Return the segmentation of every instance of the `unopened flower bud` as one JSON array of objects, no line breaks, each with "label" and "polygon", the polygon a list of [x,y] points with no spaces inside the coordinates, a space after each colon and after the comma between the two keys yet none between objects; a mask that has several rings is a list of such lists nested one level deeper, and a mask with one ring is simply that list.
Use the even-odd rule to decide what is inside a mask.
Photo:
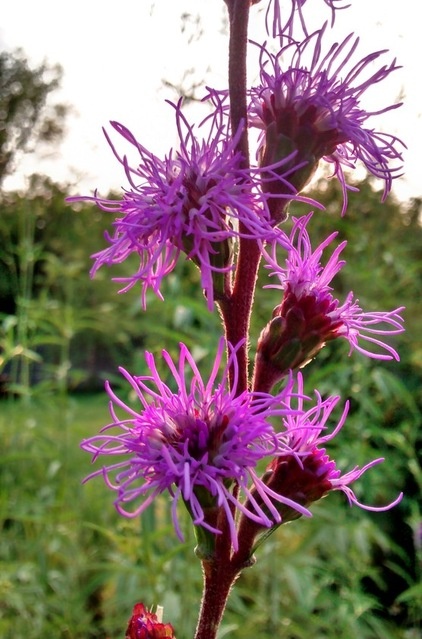
[{"label": "unopened flower bud", "polygon": [[[275,459],[271,462],[263,479],[267,486],[276,492],[283,494],[303,506],[307,506],[320,499],[331,490],[332,486],[328,478],[330,471],[335,467],[335,463],[329,461],[324,449],[314,451],[301,461],[294,454]],[[296,519],[302,515],[299,511],[279,502],[277,506],[281,514],[283,523]]]},{"label": "unopened flower bud", "polygon": [[[261,168],[262,189],[264,193],[274,195],[266,200],[274,223],[280,223],[286,219],[288,204],[295,195],[303,190],[314,174],[318,165],[319,158],[315,156],[311,149],[301,148],[298,141],[291,136],[289,131],[284,127],[280,128],[276,122],[271,122],[266,129],[263,144],[260,151],[259,164]],[[284,161],[291,155],[291,160]],[[286,118],[282,118],[284,125]]]},{"label": "unopened flower bud", "polygon": [[326,342],[337,337],[337,329],[342,324],[338,321],[332,321],[328,314],[326,300],[321,300],[312,294],[298,297],[287,288],[282,304],[274,309],[272,319],[263,330],[258,341],[258,347],[256,360],[255,379],[259,381],[259,388],[270,388],[292,370],[305,366],[322,349]]}]

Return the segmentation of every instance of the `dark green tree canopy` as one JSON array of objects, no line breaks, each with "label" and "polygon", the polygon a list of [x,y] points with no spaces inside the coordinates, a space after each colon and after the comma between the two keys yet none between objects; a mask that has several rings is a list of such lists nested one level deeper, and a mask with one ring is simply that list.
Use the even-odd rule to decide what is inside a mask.
[{"label": "dark green tree canopy", "polygon": [[40,143],[49,143],[56,142],[64,133],[64,121],[69,107],[63,104],[49,104],[48,99],[49,95],[59,88],[62,75],[62,68],[58,65],[49,65],[46,61],[38,66],[30,66],[24,52],[20,49],[0,52],[0,187],[6,175],[13,171],[20,153],[33,152]]}]

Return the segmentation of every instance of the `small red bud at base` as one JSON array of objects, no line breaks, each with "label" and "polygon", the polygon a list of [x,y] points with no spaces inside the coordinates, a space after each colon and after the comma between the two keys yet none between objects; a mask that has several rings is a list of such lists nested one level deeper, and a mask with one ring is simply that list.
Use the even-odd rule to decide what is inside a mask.
[{"label": "small red bud at base", "polygon": [[142,603],[136,603],[133,609],[132,616],[129,622],[124,639],[175,639],[174,630],[171,624],[164,624],[159,621],[156,614],[148,611]]}]

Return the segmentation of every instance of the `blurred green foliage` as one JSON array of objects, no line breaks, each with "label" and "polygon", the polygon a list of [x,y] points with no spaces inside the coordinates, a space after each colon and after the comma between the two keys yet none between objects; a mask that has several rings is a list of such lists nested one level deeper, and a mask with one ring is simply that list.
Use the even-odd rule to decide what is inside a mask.
[{"label": "blurred green foliage", "polygon": [[[105,246],[104,231],[111,226],[110,214],[102,213],[90,205],[69,206],[65,204],[66,191],[46,178],[33,175],[27,194],[4,193],[0,201],[0,245],[5,248],[0,255],[0,344],[2,352],[0,371],[3,367],[9,391],[27,396],[52,390],[98,390],[103,388],[105,377],[115,376],[118,365],[142,365],[144,348],[159,352],[163,346],[174,351],[181,340],[194,349],[198,359],[205,357],[215,347],[215,338],[219,331],[218,314],[209,315],[197,293],[198,272],[192,264],[183,261],[165,283],[166,304],[152,294],[148,295],[148,314],[141,312],[140,291],[135,288],[124,294],[118,295],[119,286],[110,278],[131,274],[136,268],[136,258],[114,268],[111,273],[106,269],[99,271],[92,283],[88,274],[92,264],[91,255]],[[203,332],[203,339],[197,344],[197,334]]]},{"label": "blurred green foliage", "polygon": [[[79,440],[97,432],[108,421],[105,397],[101,391],[106,376],[119,386],[118,365],[142,374],[144,350],[177,352],[180,340],[189,345],[203,370],[209,369],[221,330],[218,312],[209,313],[199,290],[197,268],[183,260],[163,285],[164,302],[149,294],[146,314],[141,309],[139,289],[117,296],[118,285],[110,281],[137,268],[132,259],[116,268],[100,270],[93,281],[89,280],[90,255],[105,247],[104,230],[112,225],[111,217],[87,204],[65,205],[66,189],[35,175],[26,193],[3,193],[0,203],[0,369],[4,398],[0,403],[0,435],[2,442],[0,473],[0,635],[6,639],[103,639],[121,637],[134,602],[164,605],[165,619],[176,627],[179,639],[193,635],[202,578],[188,521],[184,519],[185,543],[178,542],[171,525],[167,500],[160,500],[138,520],[123,520],[114,512],[111,495],[99,478],[82,486],[81,479],[89,473],[89,457],[78,448]],[[313,507],[315,517],[281,527],[257,552],[257,564],[243,573],[232,594],[220,636],[265,639],[275,636],[287,639],[416,639],[421,633],[421,468],[420,463],[422,388],[420,319],[422,280],[420,200],[399,206],[392,198],[383,204],[371,181],[362,182],[359,193],[349,193],[349,213],[340,218],[341,194],[334,180],[316,185],[327,211],[316,211],[309,228],[315,244],[334,230],[349,243],[344,253],[348,263],[334,283],[341,300],[352,288],[365,310],[388,310],[404,305],[407,332],[393,339],[402,361],[382,363],[354,352],[349,358],[347,341],[329,344],[304,370],[307,392],[317,387],[322,393],[339,394],[352,405],[346,425],[329,447],[330,454],[344,471],[380,456],[387,460],[362,477],[355,491],[366,504],[383,505],[404,491],[404,501],[389,513],[372,513],[348,506],[342,494],[334,494]],[[269,281],[264,268],[260,276],[252,325],[252,347],[279,300],[277,290],[261,288]],[[294,206],[290,215],[304,214],[308,209]],[[124,396],[129,390],[123,385],[119,392]]]},{"label": "blurred green foliage", "polygon": [[[50,401],[37,401],[27,408],[20,402],[3,402],[0,418],[0,434],[3,443],[0,467],[0,635],[5,639],[38,639],[45,636],[60,639],[101,639],[121,637],[135,601],[164,605],[165,619],[173,623],[180,638],[193,636],[201,583],[200,563],[194,555],[194,540],[185,514],[180,512],[186,542],[177,540],[170,519],[168,498],[160,499],[138,520],[126,520],[118,516],[111,504],[111,494],[99,478],[82,486],[81,480],[89,471],[89,457],[79,449],[78,443],[108,421],[104,399],[100,396]],[[333,494],[313,507],[314,517],[281,527],[257,552],[257,563],[241,575],[231,596],[220,636],[265,639],[274,636],[290,639],[314,637],[322,639],[407,639],[420,637],[420,596],[414,555],[408,551],[412,524],[421,525],[417,512],[409,512],[413,500],[384,515],[348,508],[342,495]],[[361,487],[365,501],[392,496],[404,477],[385,466],[372,473]],[[355,463],[354,433],[347,426],[340,437],[348,467]],[[401,457],[404,465],[415,457],[388,451],[388,464]],[[359,446],[361,458],[373,455],[369,441],[364,440]]]}]

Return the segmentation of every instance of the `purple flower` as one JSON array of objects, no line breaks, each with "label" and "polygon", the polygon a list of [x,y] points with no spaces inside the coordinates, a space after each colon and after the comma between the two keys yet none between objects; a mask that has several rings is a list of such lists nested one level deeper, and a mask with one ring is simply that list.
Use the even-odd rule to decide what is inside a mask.
[{"label": "purple flower", "polygon": [[335,43],[324,52],[325,26],[300,42],[290,42],[275,55],[261,46],[261,84],[250,90],[249,123],[261,130],[258,154],[266,189],[276,195],[285,191],[284,185],[278,182],[273,170],[266,173],[266,167],[271,167],[282,157],[297,152],[292,161],[297,165],[302,162],[306,165],[288,178],[299,192],[309,182],[321,159],[333,164],[334,172],[342,186],[344,199],[342,215],[347,206],[347,186],[343,168],[353,168],[360,161],[372,175],[384,181],[384,200],[391,189],[393,178],[398,177],[402,159],[400,148],[405,145],[396,137],[367,127],[367,120],[400,106],[395,104],[372,111],[365,110],[361,105],[361,98],[368,89],[379,84],[398,68],[395,62],[374,69],[374,64],[385,51],[379,51],[362,58],[353,64],[352,60],[359,40],[351,34],[339,43]]},{"label": "purple flower", "polygon": [[[131,385],[141,404],[139,412],[118,399],[107,383],[107,391],[111,399],[110,407],[113,423],[103,428],[100,434],[83,441],[82,448],[93,454],[93,462],[100,456],[122,456],[126,458],[96,471],[89,476],[103,475],[107,485],[118,493],[115,504],[120,513],[130,517],[140,515],[159,494],[168,491],[172,498],[172,515],[177,534],[182,537],[177,516],[177,504],[182,498],[190,513],[194,524],[216,534],[221,533],[221,521],[227,521],[234,550],[238,547],[235,519],[237,510],[243,512],[247,517],[265,527],[270,527],[280,516],[270,497],[298,510],[301,514],[309,515],[308,511],[287,498],[273,494],[256,475],[255,468],[259,460],[279,450],[277,438],[267,418],[274,415],[284,415],[284,399],[289,391],[289,386],[275,398],[264,393],[256,394],[246,391],[236,396],[236,382],[232,390],[228,390],[229,369],[234,366],[234,374],[237,379],[236,348],[232,350],[219,382],[217,378],[225,346],[222,338],[209,380],[204,382],[188,349],[182,344],[178,364],[174,363],[167,352],[163,350],[163,356],[177,388],[174,392],[159,376],[153,354],[145,353],[150,374],[134,378],[121,368],[122,373]],[[118,419],[113,406],[120,407],[130,415],[127,419]],[[265,511],[251,494],[251,485],[265,507]],[[242,503],[241,496],[249,500],[248,510]]]},{"label": "purple flower", "polygon": [[92,275],[102,266],[123,262],[132,253],[138,254],[140,261],[139,270],[129,277],[115,279],[126,284],[124,291],[140,281],[142,288],[142,298],[144,309],[146,304],[146,292],[150,287],[159,297],[161,281],[174,267],[181,251],[200,268],[202,286],[208,299],[208,307],[212,309],[215,296],[214,276],[232,270],[232,240],[240,236],[267,240],[272,234],[269,213],[251,182],[250,175],[241,169],[242,157],[236,149],[241,130],[232,139],[228,129],[228,121],[216,92],[214,98],[215,111],[214,116],[203,121],[210,123],[208,137],[199,141],[181,111],[181,102],[174,106],[180,147],[161,160],[139,143],[128,129],[115,121],[110,124],[139,154],[139,165],[135,168],[131,167],[126,156],[120,156],[109,136],[105,134],[113,152],[123,167],[130,186],[124,193],[121,200],[108,200],[97,196],[73,198],[69,200],[92,200],[102,209],[116,214],[113,234],[105,234],[110,246],[92,256],[95,260]]},{"label": "purple flower", "polygon": [[378,457],[361,468],[357,466],[343,474],[326,452],[325,444],[334,438],[345,424],[349,406],[347,401],[337,425],[331,433],[324,434],[327,430],[327,422],[331,419],[331,415],[340,399],[337,395],[323,400],[319,393],[315,390],[316,404],[305,410],[305,403],[308,399],[303,394],[303,376],[299,373],[297,377],[297,407],[289,400],[291,412],[282,418],[283,427],[279,435],[282,448],[289,452],[282,453],[270,463],[266,474],[268,486],[287,497],[307,506],[333,490],[342,491],[347,496],[350,506],[354,504],[371,511],[385,511],[399,503],[402,498],[402,493],[390,504],[381,507],[363,505],[358,500],[350,485],[360,478],[368,469],[384,460]]},{"label": "purple flower", "polygon": [[298,219],[294,218],[290,239],[292,246],[282,267],[277,263],[276,254],[277,246],[274,242],[272,257],[265,251],[266,267],[274,270],[270,275],[279,277],[279,284],[269,285],[265,288],[277,288],[283,291],[283,301],[273,310],[273,318],[261,333],[258,348],[255,388],[266,389],[292,369],[302,366],[316,355],[327,342],[340,337],[346,339],[350,346],[349,355],[354,349],[374,359],[400,359],[393,347],[381,340],[378,336],[399,334],[404,331],[401,313],[403,307],[387,312],[364,312],[350,291],[342,305],[332,294],[331,281],[344,265],[346,261],[338,259],[347,242],[340,243],[334,250],[325,265],[321,264],[323,253],[336,236],[335,231],[313,251],[307,228],[312,213]]}]

